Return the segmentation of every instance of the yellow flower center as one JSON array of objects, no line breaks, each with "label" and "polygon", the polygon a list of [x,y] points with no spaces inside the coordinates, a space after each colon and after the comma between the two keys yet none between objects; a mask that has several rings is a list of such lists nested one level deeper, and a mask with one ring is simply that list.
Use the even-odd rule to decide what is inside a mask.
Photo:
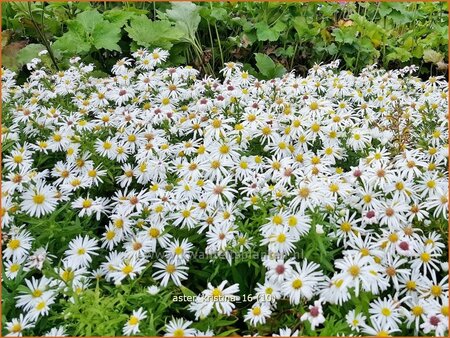
[{"label": "yellow flower center", "polygon": [[381,311],[382,315],[387,317],[391,315],[391,310],[389,308],[384,307]]},{"label": "yellow flower center", "polygon": [[166,272],[168,272],[170,274],[174,273],[176,270],[176,269],[175,265],[171,264],[168,264],[166,268]]},{"label": "yellow flower center", "polygon": [[421,254],[420,257],[422,261],[426,263],[430,261],[431,257],[431,255],[429,253],[425,252]]},{"label": "yellow flower center", "polygon": [[8,248],[12,249],[10,250],[15,250],[19,248],[21,244],[20,240],[16,239],[13,239],[8,242]]},{"label": "yellow flower center", "polygon": [[126,265],[122,268],[122,272],[126,275],[130,274],[134,269],[133,270],[133,266],[129,265]]},{"label": "yellow flower center", "polygon": [[438,285],[433,285],[431,288],[431,294],[436,297],[440,296],[442,292],[442,287]]},{"label": "yellow flower center", "polygon": [[19,154],[18,155],[14,155],[13,160],[14,162],[18,164],[22,162],[23,160],[23,156]]},{"label": "yellow flower center", "polygon": [[418,305],[412,307],[411,312],[412,312],[414,316],[421,316],[424,312],[423,307]]},{"label": "yellow flower center", "polygon": [[139,319],[135,316],[131,316],[128,322],[129,325],[133,326],[138,324],[139,323]]},{"label": "yellow flower center", "polygon": [[277,242],[282,243],[284,243],[286,240],[286,235],[284,234],[279,234],[277,237]]},{"label": "yellow flower center", "polygon": [[44,293],[39,289],[37,289],[32,292],[32,296],[33,298],[37,298],[41,296]]},{"label": "yellow flower center", "polygon": [[222,294],[221,290],[217,288],[214,288],[212,292],[212,296],[215,298],[217,298],[221,296]]},{"label": "yellow flower center", "polygon": [[292,287],[295,289],[299,289],[301,288],[303,284],[301,280],[299,279],[295,279],[292,283]]},{"label": "yellow flower center", "polygon": [[173,336],[176,337],[183,337],[184,335],[184,330],[180,328],[179,328],[175,330],[174,329]]},{"label": "yellow flower center", "polygon": [[345,223],[342,223],[340,227],[342,231],[347,232],[351,231],[352,228],[351,223],[347,222],[343,222]]},{"label": "yellow flower center", "polygon": [[21,332],[22,328],[21,324],[20,323],[16,323],[12,326],[11,331],[12,332],[17,333]]},{"label": "yellow flower center", "polygon": [[160,234],[160,230],[159,230],[156,228],[151,228],[149,231],[150,236],[153,238],[157,238]]},{"label": "yellow flower center", "polygon": [[257,306],[253,308],[252,311],[253,315],[258,316],[261,314],[261,308]]},{"label": "yellow flower center", "polygon": [[84,200],[82,203],[82,207],[84,208],[88,208],[92,206],[92,200],[88,199],[89,200]]},{"label": "yellow flower center", "polygon": [[357,277],[359,275],[360,271],[360,270],[359,266],[355,265],[352,265],[348,270],[348,271],[353,277]]},{"label": "yellow flower center", "polygon": [[33,196],[33,201],[34,203],[39,205],[44,203],[45,199],[45,196],[42,194],[37,194]]}]

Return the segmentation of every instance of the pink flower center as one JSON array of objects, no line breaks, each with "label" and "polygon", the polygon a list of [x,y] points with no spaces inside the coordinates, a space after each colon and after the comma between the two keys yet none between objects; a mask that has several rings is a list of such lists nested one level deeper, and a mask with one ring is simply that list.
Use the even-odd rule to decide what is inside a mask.
[{"label": "pink flower center", "polygon": [[317,317],[318,316],[320,312],[318,307],[314,306],[311,308],[310,309],[310,315],[314,317]]},{"label": "pink flower center", "polygon": [[429,320],[430,324],[434,326],[436,326],[440,323],[440,319],[436,316],[431,316]]},{"label": "pink flower center", "polygon": [[284,265],[278,265],[275,270],[276,270],[276,273],[280,275],[284,273],[285,272],[285,268]]},{"label": "pink flower center", "polygon": [[375,212],[371,210],[367,212],[366,217],[370,219],[371,217],[372,219],[375,215]]},{"label": "pink flower center", "polygon": [[403,241],[399,244],[400,249],[404,250],[406,250],[404,251],[409,250],[409,244],[407,242]]},{"label": "pink flower center", "polygon": [[357,169],[353,172],[353,176],[358,177],[360,177],[362,174],[361,170]]}]

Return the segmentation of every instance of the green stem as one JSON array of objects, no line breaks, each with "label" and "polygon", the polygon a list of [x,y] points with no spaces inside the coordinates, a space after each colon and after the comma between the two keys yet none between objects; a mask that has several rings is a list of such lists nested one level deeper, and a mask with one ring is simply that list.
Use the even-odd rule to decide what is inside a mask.
[{"label": "green stem", "polygon": [[59,70],[58,64],[57,63],[50,45],[45,35],[40,29],[33,16],[31,7],[31,3],[29,1],[28,6],[29,16],[31,21],[42,41],[45,46],[54,65],[57,71],[58,70]]},{"label": "green stem", "polygon": [[211,29],[209,19],[207,23],[208,26],[208,30],[211,43],[212,59],[212,63],[213,70],[215,67],[215,59],[214,44]]},{"label": "green stem", "polygon": [[223,67],[224,65],[224,57],[222,48],[221,43],[221,42],[218,30],[216,23],[214,23],[214,26],[217,38],[218,45],[220,53],[221,61],[222,65],[220,66]]}]

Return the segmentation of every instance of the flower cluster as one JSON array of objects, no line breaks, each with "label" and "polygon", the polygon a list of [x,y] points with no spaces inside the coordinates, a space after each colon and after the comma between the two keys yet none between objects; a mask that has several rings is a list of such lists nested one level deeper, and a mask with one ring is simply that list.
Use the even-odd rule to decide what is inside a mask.
[{"label": "flower cluster", "polygon": [[[7,335],[21,336],[23,331],[31,333],[41,318],[48,315],[60,298],[73,301],[89,288],[140,284],[150,280],[149,297],[164,289],[178,290],[195,285],[205,288],[186,308],[190,318],[173,318],[155,330],[169,336],[214,335],[214,327],[202,332],[196,325],[209,316],[241,316],[253,333],[267,334],[264,324],[273,316],[282,325],[269,334],[298,335],[300,326],[314,330],[326,324],[334,306],[340,307],[346,330],[337,333],[381,336],[404,333],[445,335],[448,328],[448,291],[446,235],[448,207],[447,84],[442,78],[431,78],[425,82],[412,75],[414,68],[390,71],[367,67],[358,76],[338,69],[338,62],[315,66],[304,79],[292,73],[270,81],[259,81],[238,63],[227,62],[222,81],[211,77],[198,78],[199,72],[191,67],[157,68],[169,55],[158,48],[151,52],[141,49],[114,65],[111,77],[92,77],[93,66],[72,59],[70,69],[53,74],[34,61],[28,81],[18,86],[13,72],[2,69],[3,126],[2,214],[4,273],[7,280],[24,280],[14,300],[20,316],[7,319]],[[244,286],[235,280],[199,278],[190,273],[199,252],[218,257],[209,261],[210,272],[219,261],[235,266],[238,254],[254,250],[264,254],[252,262],[262,267],[263,275],[253,292],[258,300],[243,307],[238,298]],[[62,248],[43,244],[33,225],[36,219],[55,219],[65,214],[72,218],[58,224],[59,228],[80,221],[87,227]],[[137,334],[149,319],[149,312],[142,307],[129,313],[121,334]],[[280,304],[289,305],[300,324],[287,327],[278,309]],[[64,326],[50,330],[49,335],[64,335]],[[331,254],[331,262],[313,253]],[[368,300],[364,306],[355,306],[359,298]]]}]

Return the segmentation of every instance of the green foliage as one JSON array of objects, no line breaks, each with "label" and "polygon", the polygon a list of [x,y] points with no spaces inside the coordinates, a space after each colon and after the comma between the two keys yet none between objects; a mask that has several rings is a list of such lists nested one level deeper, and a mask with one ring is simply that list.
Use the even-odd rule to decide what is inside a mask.
[{"label": "green foliage", "polygon": [[284,74],[286,73],[286,69],[281,65],[279,64],[275,64],[275,62],[268,56],[264,54],[260,53],[256,53],[255,56],[256,61],[256,65],[261,74],[266,78],[269,79],[276,77],[280,77]]},{"label": "green foliage", "polygon": [[24,3],[2,3],[3,15],[3,59],[6,66],[20,71],[25,61],[17,62],[15,58],[17,53],[29,43],[40,43],[53,52],[55,66],[65,67],[67,57],[78,55],[84,57],[86,62],[94,62],[99,70],[106,72],[121,56],[118,51],[126,55],[140,47],[169,49],[171,53],[170,66],[186,62],[200,69],[205,73],[217,75],[226,60],[241,61],[249,69],[257,67],[261,78],[267,78],[283,74],[283,67],[288,71],[295,70],[301,72],[318,62],[329,62],[339,58],[343,61],[342,66],[358,71],[367,65],[377,62],[386,68],[395,68],[411,64],[419,65],[424,76],[446,71],[448,46],[447,4],[442,2],[422,3],[349,3],[345,4],[329,3],[223,3],[156,2],[110,3],[93,2],[77,3],[34,3],[28,8]]},{"label": "green foliage", "polygon": [[101,49],[121,51],[118,43],[121,37],[120,32],[121,21],[111,22],[105,20],[102,14],[95,10],[79,13],[75,19],[67,22],[68,31],[64,35],[57,39],[53,46],[57,50],[63,53],[75,54],[88,52],[92,49]]},{"label": "green foliage", "polygon": [[177,28],[170,22],[166,20],[160,21],[153,21],[142,15],[133,17],[132,18],[129,25],[125,29],[128,33],[130,38],[139,45],[145,47],[160,47],[165,49],[169,49],[173,46],[172,42],[178,40],[183,36],[183,32]]}]

